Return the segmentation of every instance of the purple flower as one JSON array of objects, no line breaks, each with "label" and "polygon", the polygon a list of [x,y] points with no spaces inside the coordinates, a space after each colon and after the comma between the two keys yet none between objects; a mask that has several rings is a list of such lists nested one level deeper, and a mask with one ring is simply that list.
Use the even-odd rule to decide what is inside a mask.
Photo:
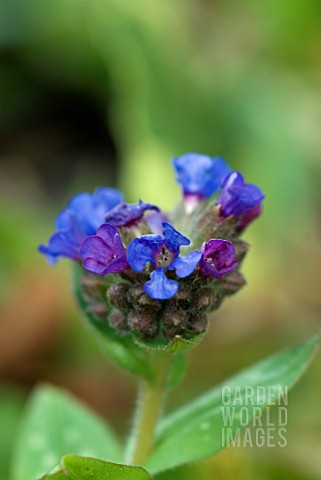
[{"label": "purple flower", "polygon": [[202,257],[199,263],[200,275],[209,278],[219,278],[231,272],[239,263],[235,261],[235,250],[233,244],[229,241],[218,239],[212,239],[207,242],[204,242],[201,248],[202,253]]},{"label": "purple flower", "polygon": [[119,273],[128,268],[129,266],[126,256],[126,250],[123,245],[117,228],[109,224],[103,224],[98,229],[95,235],[87,237],[83,242],[80,251],[83,267],[89,271],[104,276],[111,273]]},{"label": "purple flower", "polygon": [[145,210],[153,210],[159,212],[160,209],[156,206],[152,204],[146,203],[141,200],[140,199],[138,203],[130,204],[123,202],[119,204],[111,210],[105,216],[105,222],[113,225],[117,227],[125,226],[130,227],[138,224],[144,214]]},{"label": "purple flower", "polygon": [[165,274],[166,269],[176,270],[176,275],[181,278],[184,278],[191,274],[203,254],[198,251],[194,251],[181,258],[178,257],[181,245],[190,245],[190,240],[181,234],[168,222],[163,222],[163,234],[150,234],[135,239],[129,244],[128,251],[128,261],[132,269],[137,272],[142,272],[148,262],[156,268],[151,274],[151,280],[145,283],[144,289],[151,298],[163,300],[168,299],[174,296],[178,289],[178,282],[174,280],[169,280]]},{"label": "purple flower", "polygon": [[66,257],[75,260],[80,260],[80,248],[83,241],[87,236],[95,234],[97,229],[104,221],[105,214],[123,200],[123,196],[121,192],[112,188],[99,187],[93,194],[87,193],[81,193],[73,197],[69,202],[67,206],[56,218],[56,224],[57,232],[52,235],[49,240],[48,245],[39,245],[39,252],[45,255],[49,263],[55,264],[59,257]]},{"label": "purple flower", "polygon": [[216,204],[220,205],[220,213],[223,218],[225,218],[231,215],[239,218],[261,204],[265,196],[256,185],[245,183],[242,175],[238,172],[233,172],[225,178],[222,184],[222,190]]},{"label": "purple flower", "polygon": [[229,166],[221,157],[217,156],[213,158],[209,156],[195,153],[189,153],[173,159],[173,164],[177,174],[177,180],[182,186],[185,200],[197,202],[197,200],[205,199],[210,197],[217,191],[225,177],[229,174],[231,170]]}]

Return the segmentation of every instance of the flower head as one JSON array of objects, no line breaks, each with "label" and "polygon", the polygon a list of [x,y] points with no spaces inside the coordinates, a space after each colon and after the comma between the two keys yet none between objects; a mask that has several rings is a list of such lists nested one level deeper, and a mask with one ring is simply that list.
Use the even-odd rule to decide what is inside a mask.
[{"label": "flower head", "polygon": [[116,189],[100,187],[93,194],[87,193],[81,193],[73,197],[69,202],[67,206],[56,218],[56,224],[57,232],[52,235],[49,240],[48,245],[39,245],[39,251],[46,256],[48,262],[52,264],[56,263],[59,257],[67,257],[76,260],[80,260],[80,248],[83,241],[86,237],[95,234],[97,229],[104,221],[104,217],[107,212],[121,202],[123,198],[122,193]]},{"label": "flower head", "polygon": [[154,234],[144,235],[140,238],[136,238],[129,244],[128,251],[128,261],[132,269],[137,272],[142,272],[148,262],[156,269],[151,274],[151,280],[145,283],[144,289],[149,296],[155,299],[167,299],[173,297],[176,293],[178,289],[178,284],[176,280],[169,280],[165,274],[165,269],[176,270],[176,275],[181,278],[184,278],[191,274],[203,254],[198,251],[190,252],[184,257],[179,258],[180,247],[184,245],[189,245],[189,239],[181,234],[168,222],[163,222],[163,234]]},{"label": "flower head", "polygon": [[217,191],[225,177],[229,174],[231,170],[229,166],[221,157],[217,156],[213,158],[209,156],[195,153],[189,153],[173,159],[173,164],[177,174],[177,180],[182,186],[185,199],[187,200],[193,197],[196,199],[205,199],[210,197]]},{"label": "flower head", "polygon": [[245,183],[242,175],[238,172],[233,172],[225,178],[222,184],[222,189],[219,197],[217,203],[220,207],[220,213],[223,218],[230,216],[240,217],[261,204],[265,196],[259,188],[255,185]]},{"label": "flower head", "polygon": [[117,227],[125,226],[126,227],[130,227],[135,225],[139,223],[144,214],[146,210],[153,210],[159,213],[159,208],[155,205],[144,202],[140,199],[138,203],[131,204],[123,202],[117,205],[105,215],[105,222],[113,225]]},{"label": "flower head", "polygon": [[[191,153],[173,159],[178,181],[182,187],[184,199],[173,211],[166,214],[153,204],[141,200],[133,204],[125,203],[122,194],[117,190],[110,188],[99,188],[93,194],[81,193],[73,197],[56,219],[56,231],[49,240],[48,245],[42,245],[38,248],[51,264],[61,257],[77,260],[75,280],[77,287],[75,291],[85,312],[100,330],[127,342],[129,334],[143,343],[148,343],[148,348],[162,348],[177,336],[189,341],[207,329],[208,314],[218,308],[224,299],[242,288],[246,282],[238,268],[247,254],[248,246],[239,236],[248,224],[261,213],[261,206],[264,196],[257,186],[245,183],[241,173],[232,172],[223,158]],[[188,238],[173,227],[172,220],[188,232]],[[221,185],[221,191],[217,201],[209,200]],[[180,256],[181,247],[188,246],[187,254]],[[98,325],[98,321],[109,323],[104,325]],[[191,244],[195,246],[192,252]]]},{"label": "flower head", "polygon": [[203,254],[199,264],[199,271],[202,276],[209,278],[220,278],[229,273],[237,267],[238,263],[235,259],[235,250],[233,244],[229,241],[218,239],[212,239],[207,242],[204,242],[201,248]]},{"label": "flower head", "polygon": [[120,273],[129,267],[126,255],[126,250],[123,245],[117,228],[109,224],[103,224],[98,229],[95,235],[87,237],[82,244],[80,251],[83,267],[89,271],[104,276],[111,273]]}]

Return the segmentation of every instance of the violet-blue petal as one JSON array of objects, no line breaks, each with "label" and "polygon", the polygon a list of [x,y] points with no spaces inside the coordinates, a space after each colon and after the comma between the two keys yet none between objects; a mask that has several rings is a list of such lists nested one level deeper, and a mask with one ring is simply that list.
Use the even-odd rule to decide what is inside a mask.
[{"label": "violet-blue petal", "polygon": [[56,218],[56,228],[61,231],[70,229],[73,225],[74,219],[82,223],[82,219],[85,219],[86,225],[85,232],[88,227],[87,224],[88,222],[87,217],[89,217],[91,213],[91,209],[92,195],[86,192],[83,192],[76,195],[70,199],[65,209],[60,212]]},{"label": "violet-blue petal", "polygon": [[128,263],[134,271],[138,272],[142,272],[147,262],[153,262],[153,250],[148,242],[142,241],[143,236],[141,239],[137,238],[131,241],[128,247],[127,254]]},{"label": "violet-blue petal", "polygon": [[171,265],[170,269],[174,268],[176,271],[176,275],[181,278],[184,278],[190,275],[194,270],[196,266],[200,260],[202,256],[202,252],[198,251],[193,251],[182,257],[179,257],[175,258]]},{"label": "violet-blue petal", "polygon": [[152,212],[152,213],[145,215],[145,219],[153,233],[158,234],[162,233],[163,229],[163,222],[168,222],[169,219],[167,215],[161,212]]},{"label": "violet-blue petal", "polygon": [[159,208],[155,205],[144,202],[140,199],[138,203],[130,204],[123,202],[119,204],[111,210],[105,216],[105,222],[110,223],[118,227],[123,226],[129,227],[138,223],[144,215],[145,211],[149,210],[153,210],[159,213]]},{"label": "violet-blue petal", "polygon": [[46,258],[52,263],[61,256],[76,259],[80,258],[79,250],[84,239],[89,236],[94,235],[97,229],[104,221],[104,215],[111,209],[124,199],[121,192],[115,189],[111,188],[100,187],[92,194],[85,192],[77,194],[68,202],[67,207],[56,217],[56,225],[57,231],[49,242],[48,247],[43,246],[38,250],[48,257]]},{"label": "violet-blue petal", "polygon": [[169,280],[166,276],[163,268],[154,270],[151,274],[151,280],[145,283],[144,288],[145,292],[153,299],[165,300],[170,298],[174,296],[177,292],[178,288],[178,283],[174,280]]},{"label": "violet-blue petal", "polygon": [[53,265],[56,264],[60,256],[76,260],[80,259],[80,247],[76,242],[76,244],[71,241],[61,232],[57,232],[51,236],[48,242],[48,246],[42,244],[38,247],[38,251],[45,256],[49,264]]},{"label": "violet-blue petal", "polygon": [[173,159],[173,164],[177,174],[177,180],[182,186],[184,195],[197,195],[201,198],[208,198],[216,192],[220,186],[224,178],[229,174],[231,170],[229,166],[221,157],[217,156],[213,158],[209,156],[196,153],[189,153]]},{"label": "violet-blue petal", "polygon": [[245,183],[242,175],[238,172],[233,172],[222,182],[222,190],[218,199],[217,203],[221,208],[220,212],[223,217],[234,215],[235,217],[239,217],[255,207],[261,204],[265,196],[259,188],[255,185]]},{"label": "violet-blue petal", "polygon": [[234,246],[230,241],[219,239],[212,239],[207,242],[204,242],[201,249],[203,254],[199,262],[199,271],[202,276],[209,278],[220,278],[229,273],[237,267],[238,263],[235,259],[235,251]]},{"label": "violet-blue petal", "polygon": [[123,200],[123,194],[116,189],[107,187],[98,187],[93,194],[86,192],[80,193],[71,198],[66,207],[57,217],[56,224],[58,230],[64,230],[70,228],[74,218],[76,219],[81,226],[84,233],[88,235],[94,234],[96,230],[104,221],[105,214]]},{"label": "violet-blue petal", "polygon": [[118,230],[113,225],[103,224],[97,231],[96,235],[86,238],[83,243],[80,251],[84,268],[94,273],[100,274],[104,276],[110,273],[120,273],[129,267],[126,255],[126,250],[123,245]]},{"label": "violet-blue petal", "polygon": [[125,270],[129,268],[129,264],[128,263],[125,249],[124,248],[124,253],[120,256],[115,258],[114,260],[110,262],[101,274],[103,276],[114,273],[114,274],[123,272]]},{"label": "violet-blue petal", "polygon": [[123,193],[117,189],[109,187],[97,187],[93,195],[93,204],[94,208],[104,210],[103,214],[110,210],[123,201],[124,197]]},{"label": "violet-blue petal", "polygon": [[171,242],[178,245],[179,246],[185,245],[185,246],[190,244],[190,240],[179,232],[168,222],[164,222],[162,223],[163,227],[163,234],[167,241]]},{"label": "violet-blue petal", "polygon": [[105,243],[109,245],[113,245],[115,240],[115,237],[120,237],[119,232],[115,226],[108,224],[102,224],[97,230],[96,235],[104,240]]},{"label": "violet-blue petal", "polygon": [[94,273],[98,274],[102,274],[106,268],[110,263],[114,257],[113,250],[111,245],[107,245],[103,239],[97,236],[90,236],[85,239],[82,245],[81,250],[81,255],[83,262],[83,267],[88,270]]}]

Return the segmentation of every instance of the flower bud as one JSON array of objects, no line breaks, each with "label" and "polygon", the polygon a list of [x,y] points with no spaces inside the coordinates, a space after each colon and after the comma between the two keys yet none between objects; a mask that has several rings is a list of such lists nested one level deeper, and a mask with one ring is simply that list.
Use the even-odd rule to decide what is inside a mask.
[{"label": "flower bud", "polygon": [[125,315],[119,310],[116,308],[112,310],[112,311],[108,317],[108,321],[109,325],[120,333],[126,333],[129,329],[127,319]]},{"label": "flower bud", "polygon": [[130,330],[137,334],[137,335],[143,339],[151,339],[155,338],[158,332],[159,328],[159,323],[155,314],[147,313],[143,313],[132,311],[129,315],[129,326]]}]

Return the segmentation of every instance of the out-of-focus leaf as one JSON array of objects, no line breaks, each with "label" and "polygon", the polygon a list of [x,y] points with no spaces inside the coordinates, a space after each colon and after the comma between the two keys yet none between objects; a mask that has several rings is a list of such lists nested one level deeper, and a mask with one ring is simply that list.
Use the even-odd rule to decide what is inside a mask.
[{"label": "out-of-focus leaf", "polygon": [[93,458],[89,458],[72,455],[68,455],[63,458],[61,471],[51,475],[47,475],[43,480],[49,479],[58,480],[65,478],[69,478],[73,480],[87,480],[91,479],[96,480],[151,480],[151,478],[147,471],[141,467],[124,465],[101,461]]},{"label": "out-of-focus leaf", "polygon": [[20,390],[6,385],[1,385],[0,388],[1,393],[0,394],[0,478],[4,479],[8,478],[12,447],[14,442],[17,427],[23,406],[24,396]]},{"label": "out-of-focus leaf", "polygon": [[[162,421],[158,433],[158,437],[155,449],[146,463],[146,467],[154,474],[174,467],[212,455],[218,452],[223,448],[222,441],[222,430],[224,423],[221,409],[222,405],[222,388],[231,387],[231,403],[236,409],[236,414],[231,429],[234,433],[242,425],[238,414],[239,408],[247,408],[250,420],[258,399],[254,399],[253,404],[248,405],[245,400],[245,387],[277,387],[263,400],[267,403],[259,403],[261,408],[268,406],[271,402],[276,401],[280,393],[280,389],[290,388],[302,374],[308,365],[316,351],[321,337],[321,331],[306,341],[294,347],[265,359],[243,371],[189,404],[174,412]],[[234,390],[237,386],[243,401],[239,402],[233,402]]]},{"label": "out-of-focus leaf", "polygon": [[19,430],[12,463],[12,480],[33,480],[50,471],[58,465],[62,456],[68,454],[86,455],[100,458],[106,460],[119,461],[122,455],[120,445],[109,427],[98,417],[78,401],[64,391],[50,386],[44,385],[36,389],[29,401]]}]

